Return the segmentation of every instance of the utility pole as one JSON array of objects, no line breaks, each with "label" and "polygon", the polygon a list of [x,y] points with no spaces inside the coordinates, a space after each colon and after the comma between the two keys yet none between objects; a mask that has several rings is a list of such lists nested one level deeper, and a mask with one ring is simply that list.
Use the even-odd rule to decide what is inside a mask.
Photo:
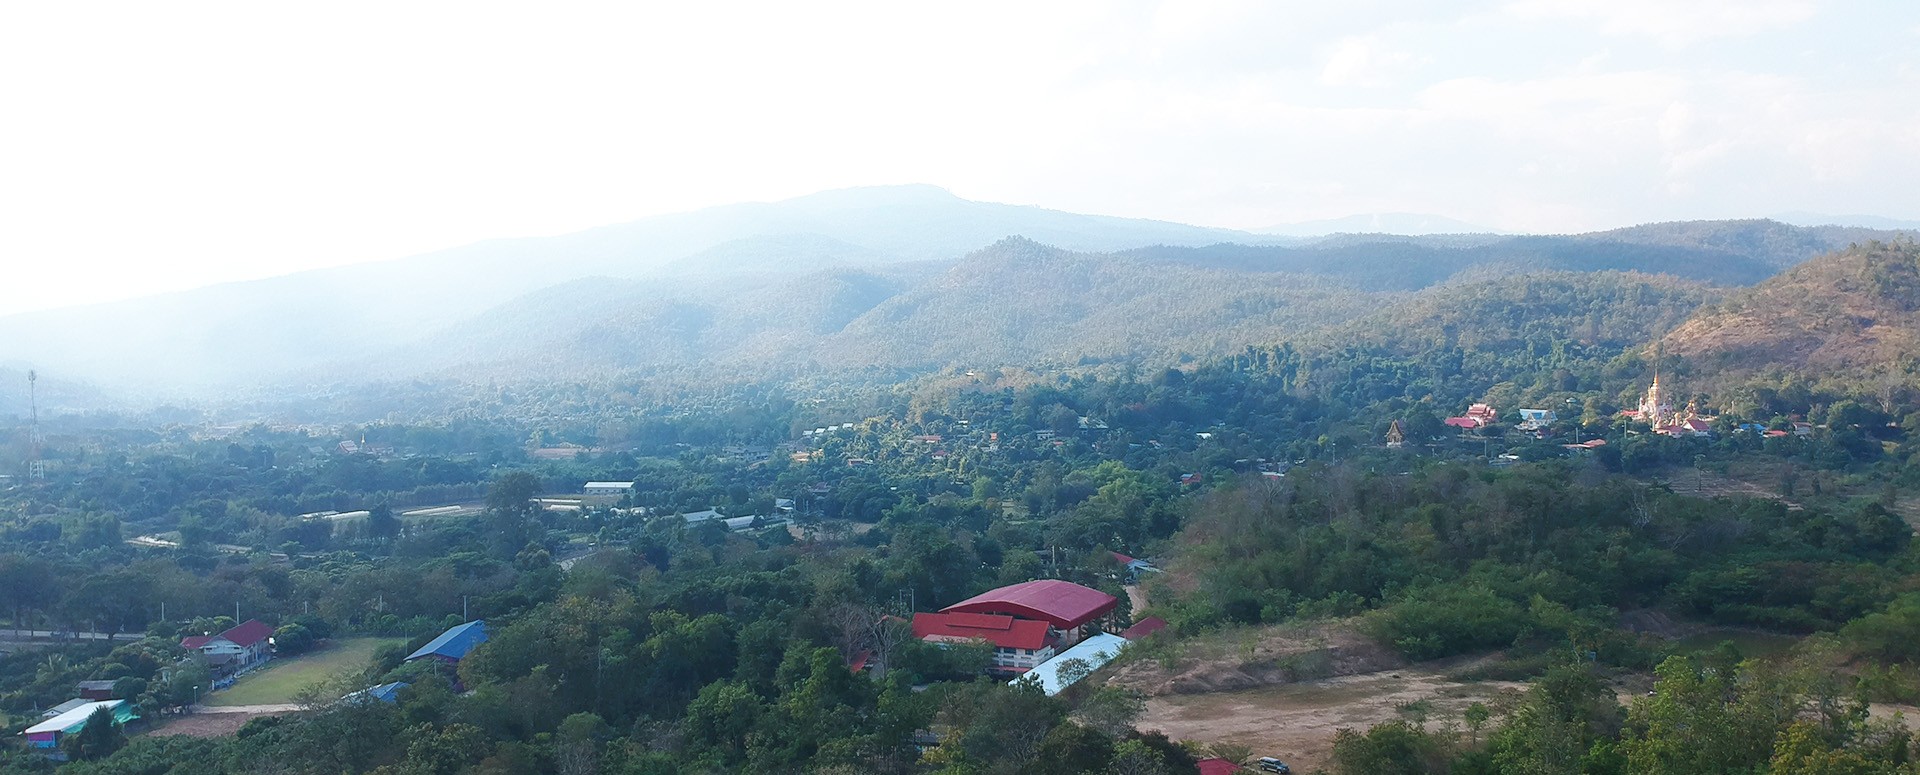
[{"label": "utility pole", "polygon": [[45,469],[41,452],[42,442],[38,423],[37,404],[37,370],[29,370],[27,377],[29,384],[31,421],[30,430],[30,457],[28,467],[29,479],[36,482],[44,481]]}]

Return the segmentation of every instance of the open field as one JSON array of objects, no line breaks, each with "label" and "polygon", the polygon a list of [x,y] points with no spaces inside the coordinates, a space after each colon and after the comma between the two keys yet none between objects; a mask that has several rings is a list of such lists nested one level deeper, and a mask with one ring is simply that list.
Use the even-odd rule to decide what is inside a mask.
[{"label": "open field", "polygon": [[267,666],[243,677],[231,688],[208,697],[204,704],[213,706],[289,704],[301,690],[341,672],[362,668],[376,649],[383,644],[404,642],[396,638],[354,638],[334,641],[325,648],[300,657],[276,659]]},{"label": "open field", "polygon": [[1423,716],[1429,723],[1461,725],[1462,712],[1475,701],[1499,706],[1503,695],[1516,696],[1525,689],[1525,683],[1500,681],[1460,682],[1428,668],[1402,668],[1395,671],[1346,676],[1228,693],[1176,694],[1149,698],[1137,728],[1161,731],[1177,741],[1222,742],[1248,746],[1259,756],[1274,756],[1290,764],[1296,772],[1309,772],[1327,764],[1337,729],[1364,731],[1378,723],[1399,719],[1415,720]]},{"label": "open field", "polygon": [[230,736],[234,734],[248,721],[254,718],[286,715],[282,712],[240,712],[236,713],[199,713],[164,717],[138,735],[158,736],[179,735],[205,738]]}]

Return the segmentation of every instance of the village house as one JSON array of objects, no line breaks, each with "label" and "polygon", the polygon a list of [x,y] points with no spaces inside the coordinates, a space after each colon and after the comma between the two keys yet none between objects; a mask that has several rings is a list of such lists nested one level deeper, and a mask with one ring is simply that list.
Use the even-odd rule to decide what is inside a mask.
[{"label": "village house", "polygon": [[230,673],[239,671],[267,661],[272,655],[271,636],[274,628],[256,619],[251,619],[216,635],[190,636],[181,640],[180,644],[185,650],[201,652],[217,673]]},{"label": "village house", "polygon": [[115,680],[87,680],[76,683],[76,692],[81,700],[96,701],[115,699],[114,692]]},{"label": "village house", "polygon": [[1546,428],[1558,420],[1557,414],[1554,410],[1522,408],[1518,410],[1522,420],[1516,427],[1523,431],[1538,431]]}]

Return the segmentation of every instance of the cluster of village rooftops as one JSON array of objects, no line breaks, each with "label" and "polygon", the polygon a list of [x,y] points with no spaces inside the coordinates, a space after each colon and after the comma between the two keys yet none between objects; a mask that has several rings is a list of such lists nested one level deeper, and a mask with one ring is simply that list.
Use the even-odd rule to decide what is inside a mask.
[{"label": "cluster of village rooftops", "polygon": [[[184,637],[180,642],[182,649],[202,655],[214,675],[213,690],[230,686],[238,676],[267,663],[273,657],[272,626],[253,618],[224,631]],[[77,697],[41,712],[42,720],[22,732],[30,749],[58,750],[64,736],[78,733],[99,708],[113,709],[115,723],[122,726],[140,719],[136,707],[124,698],[115,698],[115,681],[91,680],[77,683]],[[451,668],[487,638],[484,623],[477,620],[454,626],[407,657],[408,662],[426,661],[446,667],[445,674],[457,683],[457,675]],[[395,703],[406,682],[393,682],[357,691],[342,698],[347,701],[376,700]]]},{"label": "cluster of village rooftops", "polygon": [[[1014,682],[1031,680],[1051,696],[1115,658],[1127,645],[1168,626],[1165,621],[1151,616],[1122,629],[1115,613],[1119,599],[1105,592],[1062,580],[1041,579],[994,589],[933,612],[914,612],[910,625],[914,637],[934,644],[985,643],[994,648],[988,671]],[[201,654],[214,672],[216,688],[228,685],[239,675],[272,660],[272,626],[252,618],[225,631],[185,637],[179,643],[184,649]],[[77,686],[81,696],[46,711],[41,722],[22,732],[31,748],[55,749],[65,735],[77,733],[98,708],[113,708],[117,724],[137,719],[134,705],[114,697],[111,681],[86,681]],[[409,662],[423,661],[436,665],[457,686],[457,664],[488,639],[485,623],[476,619],[450,628],[406,657]],[[396,702],[405,681],[372,686],[345,696],[344,700]],[[1115,553],[1114,558],[1132,576],[1157,570],[1149,562]],[[850,669],[864,670],[869,655],[856,656]],[[1063,670],[1069,664],[1085,669]]]},{"label": "cluster of village rooftops", "polygon": [[[1648,425],[1653,433],[1679,438],[1711,436],[1716,417],[1691,400],[1683,408],[1675,409],[1656,372],[1638,406],[1620,412],[1618,416]],[[1471,432],[1485,428],[1499,421],[1498,411],[1491,404],[1475,403],[1461,416],[1444,418],[1445,425]],[[1549,426],[1558,421],[1558,414],[1550,409],[1524,408],[1517,410],[1521,421],[1515,426],[1517,430],[1545,438]],[[1773,437],[1810,434],[1812,426],[1807,423],[1796,421],[1791,431],[1750,424],[1740,426],[1739,430]],[[1397,419],[1387,433],[1387,447],[1398,448],[1406,442]],[[1563,445],[1572,450],[1590,449],[1607,444],[1602,438],[1583,442]]]}]

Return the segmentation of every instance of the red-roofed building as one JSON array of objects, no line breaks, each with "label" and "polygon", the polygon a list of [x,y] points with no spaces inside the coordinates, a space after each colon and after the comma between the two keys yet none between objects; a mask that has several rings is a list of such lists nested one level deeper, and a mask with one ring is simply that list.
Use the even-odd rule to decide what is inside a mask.
[{"label": "red-roofed building", "polygon": [[1446,418],[1443,424],[1469,430],[1481,428],[1497,422],[1497,413],[1489,404],[1473,404],[1463,416]]},{"label": "red-roofed building", "polygon": [[1042,579],[1008,586],[986,592],[942,609],[942,613],[975,613],[996,614],[1043,621],[1062,631],[1073,631],[1113,611],[1119,601],[1114,596],[1086,587],[1057,579]]},{"label": "red-roofed building", "polygon": [[972,613],[915,613],[912,622],[913,635],[918,639],[936,643],[983,641],[995,647],[992,666],[996,671],[1019,673],[1029,670],[1054,655],[1056,643],[1047,622],[1004,615]]},{"label": "red-roofed building", "polygon": [[251,619],[222,633],[220,637],[224,638],[244,648],[248,648],[264,644],[271,636],[273,631],[272,627],[256,619]]},{"label": "red-roofed building", "polygon": [[271,641],[272,627],[254,618],[216,635],[192,636],[182,639],[181,645],[184,649],[198,651],[205,655],[212,667],[232,670],[265,661],[271,656]]},{"label": "red-roofed building", "polygon": [[1120,636],[1130,641],[1135,641],[1148,636],[1169,626],[1167,621],[1158,617],[1147,617],[1137,622],[1122,633]]},{"label": "red-roofed building", "polygon": [[1244,768],[1227,759],[1216,757],[1196,760],[1196,769],[1199,775],[1235,775],[1246,771]]}]

